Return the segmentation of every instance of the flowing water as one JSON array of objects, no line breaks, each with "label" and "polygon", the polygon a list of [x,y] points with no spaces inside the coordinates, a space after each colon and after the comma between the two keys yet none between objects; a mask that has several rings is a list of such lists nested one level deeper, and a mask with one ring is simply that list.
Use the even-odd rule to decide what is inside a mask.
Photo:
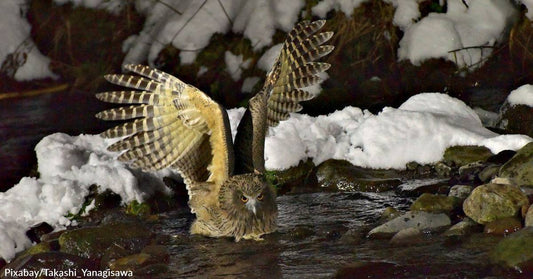
[{"label": "flowing water", "polygon": [[[390,244],[389,240],[367,239],[366,234],[379,218],[385,207],[392,206],[404,210],[411,201],[393,192],[382,193],[313,193],[278,196],[279,214],[279,229],[277,233],[266,236],[264,241],[241,241],[236,243],[229,239],[214,239],[188,235],[187,230],[193,217],[186,210],[174,212],[165,218],[158,229],[160,233],[171,235],[173,239],[167,244],[171,255],[170,269],[166,277],[173,278],[330,278],[336,275],[344,278],[521,278],[520,275],[500,270],[488,262],[488,252],[501,238],[480,233],[462,238],[448,238],[437,233],[428,233],[418,242],[412,245],[397,246]],[[361,268],[354,267],[363,263],[367,267]]]},{"label": "flowing water", "polygon": [[[502,238],[481,234],[475,234],[462,238],[446,238],[437,233],[427,233],[422,240],[411,245],[397,246],[390,244],[388,240],[366,239],[366,234],[376,223],[384,209],[389,206],[406,210],[411,200],[398,192],[375,193],[309,193],[279,196],[277,200],[279,207],[279,231],[266,236],[264,241],[241,241],[236,243],[226,238],[218,239],[190,236],[187,232],[193,217],[186,208],[168,213],[166,218],[162,218],[157,228],[158,233],[171,237],[166,241],[170,256],[169,270],[162,278],[330,278],[336,274],[345,278],[521,278],[516,274],[499,270],[488,262],[488,251]],[[36,164],[33,148],[42,137],[55,132],[63,132],[75,135],[82,133],[97,133],[112,125],[95,119],[92,115],[106,107],[90,94],[78,92],[65,92],[28,98],[0,100],[0,191],[14,185],[22,176],[26,176]]]}]

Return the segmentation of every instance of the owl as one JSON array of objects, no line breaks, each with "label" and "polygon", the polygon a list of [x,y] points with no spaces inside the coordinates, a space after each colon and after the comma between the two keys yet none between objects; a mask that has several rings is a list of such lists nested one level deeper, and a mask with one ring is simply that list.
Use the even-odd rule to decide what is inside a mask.
[{"label": "owl", "polygon": [[269,73],[261,90],[252,97],[238,127],[234,143],[227,114],[225,109],[198,89],[162,71],[141,65],[125,65],[124,69],[137,75],[118,74],[104,76],[109,82],[133,89],[99,93],[95,96],[101,101],[130,105],[99,112],[96,117],[105,120],[131,120],[101,133],[104,138],[121,138],[107,148],[111,151],[121,152],[117,159],[127,162],[133,167],[148,171],[158,170],[169,167],[178,171],[184,179],[189,195],[189,208],[197,216],[190,229],[190,233],[213,237],[232,237],[237,241],[244,239],[260,240],[262,236],[276,230],[277,209],[275,191],[265,178],[264,144],[268,128],[288,118],[290,113],[301,110],[300,101],[305,101],[315,97],[310,92],[301,89],[319,82],[318,74],[327,70],[331,64],[315,61],[331,52],[334,46],[322,45],[332,37],[333,32],[317,32],[326,24],[324,20],[299,22],[289,34],[281,49],[280,54]]}]

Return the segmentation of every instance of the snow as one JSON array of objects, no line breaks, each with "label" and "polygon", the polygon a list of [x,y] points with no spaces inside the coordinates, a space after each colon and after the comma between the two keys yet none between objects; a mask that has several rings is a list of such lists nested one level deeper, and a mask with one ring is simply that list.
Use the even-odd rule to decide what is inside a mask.
[{"label": "snow", "polygon": [[447,1],[448,5],[447,13],[443,14],[431,13],[423,19],[407,28],[399,44],[398,55],[400,60],[408,60],[415,65],[420,65],[421,62],[430,58],[442,58],[452,61],[462,68],[467,67],[475,68],[482,65],[492,52],[492,47],[502,39],[504,33],[508,31],[512,25],[517,11],[510,2],[497,0],[470,0],[468,7],[460,0]]},{"label": "snow", "polygon": [[358,7],[362,3],[368,0],[325,0],[321,1],[315,6],[312,9],[313,14],[321,18],[325,18],[328,12],[332,10],[341,11],[348,17],[352,15],[354,9]]},{"label": "snow", "polygon": [[[18,81],[27,81],[35,79],[48,78],[58,78],[55,74],[51,72],[49,68],[50,60],[41,53],[30,38],[31,27],[26,18],[27,4],[25,0],[4,0],[0,2],[0,34],[2,34],[2,38],[0,41],[0,65],[4,64],[6,59],[16,56],[17,66],[20,65],[13,77]],[[24,54],[26,57],[24,60]]]},{"label": "snow", "polygon": [[396,8],[393,20],[393,25],[398,26],[401,30],[405,30],[413,24],[415,20],[416,20],[420,17],[420,13],[417,0],[388,0],[385,2],[389,2]]},{"label": "snow", "polygon": [[533,107],[533,85],[529,84],[526,84],[512,91],[507,98],[507,102],[512,106],[517,105],[525,105],[531,107]]},{"label": "snow", "polygon": [[225,59],[226,69],[227,71],[231,76],[234,81],[236,81],[240,80],[243,69],[248,69],[252,61],[251,59],[247,59],[246,61],[243,61],[243,56],[242,54],[238,55],[236,55],[230,52],[231,51],[226,51],[225,54]]},{"label": "snow", "polygon": [[461,101],[440,93],[424,93],[413,96],[398,108],[387,107],[376,115],[358,108],[348,107],[327,116],[310,117],[306,115],[294,114],[287,120],[280,123],[277,127],[271,128],[265,144],[265,161],[267,169],[281,170],[297,165],[302,160],[312,159],[316,166],[329,158],[346,160],[355,165],[372,168],[389,168],[404,169],[407,163],[413,161],[423,164],[433,163],[440,160],[446,148],[455,145],[474,145],[485,146],[495,153],[508,149],[516,150],[533,139],[523,135],[498,135],[483,127],[479,118],[475,112]]},{"label": "snow", "polygon": [[530,19],[528,20],[533,20],[533,0],[521,0],[516,2],[520,2],[525,5],[528,11],[527,10],[526,16]]},{"label": "snow", "polygon": [[281,43],[273,46],[268,49],[260,58],[257,63],[258,68],[264,70],[265,72],[269,72],[272,68],[276,60],[280,53],[283,44]]},{"label": "snow", "polygon": [[177,177],[176,173],[166,170],[155,173],[146,173],[139,170],[132,170],[123,163],[115,160],[116,155],[105,150],[111,141],[105,140],[97,135],[81,135],[74,137],[65,134],[57,133],[44,138],[35,146],[38,162],[38,170],[41,175],[39,179],[28,177],[22,178],[19,183],[4,193],[0,193],[0,249],[0,257],[10,260],[19,252],[31,245],[30,241],[26,238],[25,233],[28,228],[40,222],[46,222],[58,229],[73,224],[71,220],[65,217],[68,213],[75,214],[79,212],[89,191],[91,185],[96,184],[100,186],[98,191],[102,192],[108,189],[120,195],[124,204],[134,200],[142,201],[157,191],[169,193],[169,189],[163,184],[162,177],[168,175]]},{"label": "snow", "polygon": [[54,0],[55,3],[61,5],[69,3],[72,3],[75,7],[80,6],[88,8],[100,9],[104,9],[112,13],[117,14],[123,9],[125,5],[124,0]]}]

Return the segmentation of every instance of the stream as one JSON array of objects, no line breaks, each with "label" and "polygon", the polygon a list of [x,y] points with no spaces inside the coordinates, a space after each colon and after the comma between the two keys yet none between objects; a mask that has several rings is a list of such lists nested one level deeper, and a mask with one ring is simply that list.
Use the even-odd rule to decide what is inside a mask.
[{"label": "stream", "polygon": [[[241,241],[237,243],[227,238],[215,239],[188,235],[188,229],[194,217],[184,208],[163,214],[155,228],[158,234],[168,236],[165,243],[170,253],[169,270],[158,278],[329,278],[335,276],[342,278],[519,278],[517,274],[500,270],[488,262],[488,251],[502,238],[480,233],[458,238],[445,237],[438,233],[425,233],[420,241],[410,245],[393,245],[386,239],[367,239],[366,233],[374,227],[386,206],[406,211],[412,199],[399,192],[390,191],[385,193],[331,192],[305,193],[279,196],[277,200],[279,209],[278,232],[266,236],[264,241]],[[63,132],[73,135],[84,133],[97,133],[115,124],[96,120],[93,115],[108,106],[96,100],[92,94],[77,92],[63,92],[34,97],[0,100],[0,190],[4,191],[18,182],[22,176],[27,176],[36,165],[33,148],[44,136],[56,132]]]}]

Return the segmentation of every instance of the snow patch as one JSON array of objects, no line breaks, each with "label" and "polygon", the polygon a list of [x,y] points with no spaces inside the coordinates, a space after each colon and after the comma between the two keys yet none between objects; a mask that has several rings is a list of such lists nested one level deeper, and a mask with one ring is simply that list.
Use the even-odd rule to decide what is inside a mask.
[{"label": "snow patch", "polygon": [[531,107],[533,107],[533,85],[529,84],[526,84],[512,91],[507,98],[507,102],[512,106],[517,105],[525,105]]}]

